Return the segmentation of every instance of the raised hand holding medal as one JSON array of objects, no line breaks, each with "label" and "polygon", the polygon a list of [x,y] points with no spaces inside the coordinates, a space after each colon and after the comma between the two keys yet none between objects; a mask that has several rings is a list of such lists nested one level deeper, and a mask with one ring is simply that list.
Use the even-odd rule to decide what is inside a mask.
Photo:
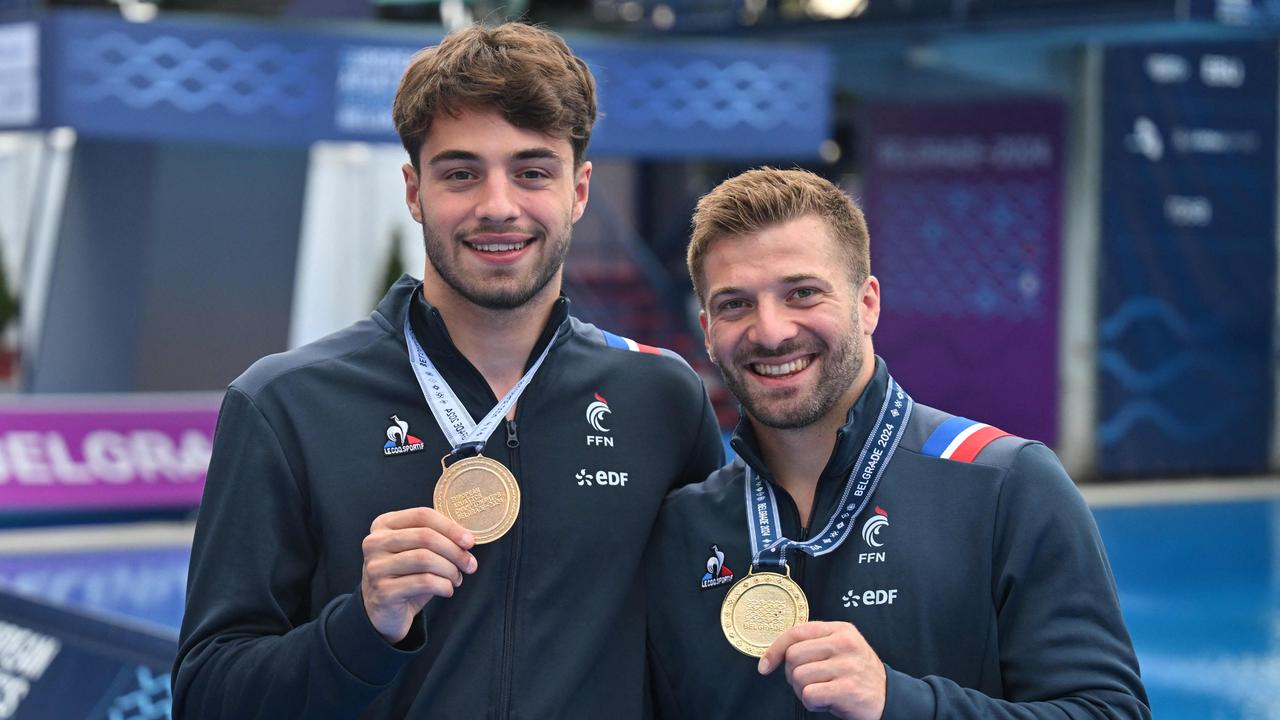
[{"label": "raised hand holding medal", "polygon": [[479,423],[474,422],[466,409],[436,368],[417,340],[406,316],[404,332],[413,370],[430,410],[454,451],[441,460],[442,472],[433,492],[433,502],[435,509],[474,533],[476,545],[491,542],[503,536],[514,524],[520,509],[520,491],[515,476],[502,464],[481,454],[486,441],[511,409],[546,358],[554,341],[550,342],[520,380],[508,391]]},{"label": "raised hand holding medal", "polygon": [[[851,533],[856,518],[867,505],[896,450],[911,412],[912,400],[892,378],[873,431],[869,435],[842,492],[840,502],[822,530],[803,543],[782,537],[776,498],[771,484],[747,466],[745,488],[746,509],[753,558],[751,572],[729,590],[722,603],[720,618],[725,637],[734,648],[750,656],[761,657],[776,638],[792,627],[808,622],[809,606],[803,590],[791,577],[786,561],[786,551],[793,548],[813,556],[825,555],[837,549]],[[756,568],[774,568],[757,572]]]}]

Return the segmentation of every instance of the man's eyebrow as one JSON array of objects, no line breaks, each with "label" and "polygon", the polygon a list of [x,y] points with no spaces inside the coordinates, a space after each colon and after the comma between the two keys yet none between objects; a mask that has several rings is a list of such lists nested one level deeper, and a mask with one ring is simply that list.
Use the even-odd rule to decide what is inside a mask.
[{"label": "man's eyebrow", "polygon": [[[458,161],[475,162],[482,160],[478,154],[463,150],[445,150],[435,154],[428,162],[429,166],[444,162]],[[563,162],[561,156],[551,148],[541,147],[537,147],[518,151],[511,156],[514,161],[545,159]]]},{"label": "man's eyebrow", "polygon": [[543,147],[537,147],[519,151],[512,156],[514,160],[549,159],[562,162],[560,155],[551,148]]},{"label": "man's eyebrow", "polygon": [[823,278],[812,274],[794,274],[783,277],[781,282],[788,285],[797,283],[815,281],[826,282]]},{"label": "man's eyebrow", "polygon": [[708,297],[709,302],[725,295],[735,295],[742,294],[743,290],[741,288],[733,286],[725,286],[727,287],[716,288]]},{"label": "man's eyebrow", "polygon": [[429,165],[434,165],[442,162],[455,161],[465,161],[474,162],[480,159],[478,155],[469,151],[457,150],[444,150],[433,156],[428,162]]},{"label": "man's eyebrow", "polygon": [[[830,282],[820,276],[808,273],[799,273],[785,276],[778,281],[779,285],[792,285],[809,282],[815,282],[826,285]],[[745,294],[745,289],[735,286],[725,286],[713,289],[708,295],[708,302],[717,299],[722,296],[729,295],[729,296]]]}]

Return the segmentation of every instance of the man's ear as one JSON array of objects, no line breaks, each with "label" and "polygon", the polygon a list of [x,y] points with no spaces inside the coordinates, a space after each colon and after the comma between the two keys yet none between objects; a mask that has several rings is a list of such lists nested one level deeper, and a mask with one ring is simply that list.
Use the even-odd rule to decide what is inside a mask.
[{"label": "man's ear", "polygon": [[575,171],[574,196],[574,202],[572,220],[575,224],[585,212],[589,197],[589,190],[592,171],[592,164],[588,161],[584,161],[580,167]]},{"label": "man's ear", "polygon": [[410,163],[405,163],[402,167],[402,173],[405,183],[405,199],[411,215],[416,222],[422,224],[423,220],[420,202],[420,185],[419,174]]},{"label": "man's ear", "polygon": [[704,348],[709,358],[714,359],[711,346],[711,340],[709,332],[709,319],[706,310],[699,310],[699,324],[703,332]]},{"label": "man's ear", "polygon": [[876,276],[868,276],[862,287],[859,302],[859,313],[863,331],[868,336],[873,334],[877,326],[880,313],[880,287]]}]

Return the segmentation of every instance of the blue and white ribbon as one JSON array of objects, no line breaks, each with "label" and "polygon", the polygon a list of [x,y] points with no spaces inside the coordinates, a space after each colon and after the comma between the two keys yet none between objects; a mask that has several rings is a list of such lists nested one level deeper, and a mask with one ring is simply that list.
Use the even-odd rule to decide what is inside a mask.
[{"label": "blue and white ribbon", "polygon": [[754,565],[786,566],[786,552],[794,548],[815,557],[826,554],[839,547],[851,533],[856,519],[868,504],[897,448],[910,417],[913,401],[891,377],[887,392],[874,429],[868,436],[842,492],[839,504],[823,529],[808,540],[802,542],[789,539],[782,535],[776,498],[772,485],[747,465],[745,486],[748,524]]},{"label": "blue and white ribbon", "polygon": [[416,338],[406,313],[404,332],[413,371],[429,407],[438,424],[455,453],[464,450],[481,451],[490,436],[517,401],[520,396],[546,358],[556,338],[552,338],[535,362],[521,378],[477,424],[465,407],[439,372]]}]

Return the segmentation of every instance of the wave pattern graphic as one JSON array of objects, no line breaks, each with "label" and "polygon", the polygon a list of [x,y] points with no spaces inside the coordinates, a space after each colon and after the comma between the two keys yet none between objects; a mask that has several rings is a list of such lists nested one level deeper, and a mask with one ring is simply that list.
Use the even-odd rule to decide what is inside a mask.
[{"label": "wave pattern graphic", "polygon": [[134,109],[147,109],[166,103],[186,113],[196,113],[219,107],[237,115],[250,115],[266,111],[295,119],[320,108],[319,90],[323,82],[321,52],[315,49],[292,50],[274,42],[243,47],[221,39],[192,44],[171,35],[142,40],[117,31],[81,38],[79,42],[69,44],[69,66],[75,68],[68,98],[77,103],[96,104],[113,98]]},{"label": "wave pattern graphic", "polygon": [[1125,301],[1099,325],[1099,338],[1105,341],[1114,341],[1122,337],[1134,326],[1146,322],[1154,322],[1169,331],[1174,337],[1183,342],[1190,342],[1210,339],[1220,334],[1219,329],[1209,323],[1193,324],[1184,319],[1170,304],[1151,296],[1138,296]]},{"label": "wave pattern graphic", "polygon": [[[1111,376],[1127,391],[1138,394],[1151,392],[1173,383],[1193,370],[1199,369],[1215,372],[1222,362],[1206,352],[1187,351],[1171,357],[1154,367],[1147,369],[1139,369],[1130,364],[1123,354],[1117,350],[1100,350],[1098,359],[1099,367],[1102,372]],[[1226,381],[1230,377],[1224,373],[1222,378]]]},{"label": "wave pattern graphic", "polygon": [[1104,447],[1117,445],[1140,423],[1148,423],[1158,428],[1161,432],[1177,441],[1186,443],[1202,441],[1205,437],[1218,433],[1230,423],[1235,413],[1229,409],[1222,409],[1215,413],[1195,416],[1194,421],[1174,413],[1152,399],[1130,400],[1117,408],[1116,412],[1099,425],[1097,435],[1098,443]]},{"label": "wave pattern graphic", "polygon": [[678,130],[689,130],[700,126],[723,132],[739,128],[763,131],[807,130],[824,121],[820,116],[827,105],[820,95],[823,84],[813,82],[809,71],[794,62],[753,58],[721,63],[704,60],[681,62],[657,60],[617,69],[600,68],[601,86],[610,88],[606,106],[610,108],[610,121],[625,127],[668,127]]},{"label": "wave pattern graphic", "polygon": [[[1200,443],[1225,429],[1239,412],[1238,405],[1228,402],[1208,402],[1197,405],[1195,413],[1179,412],[1167,405],[1167,399],[1190,388],[1206,388],[1206,382],[1227,398],[1248,390],[1247,382],[1221,353],[1210,352],[1208,341],[1221,334],[1221,330],[1209,322],[1191,323],[1170,304],[1152,296],[1137,296],[1126,301],[1099,323],[1098,369],[1100,374],[1115,381],[1124,393],[1123,401],[1115,405],[1109,416],[1100,419],[1096,437],[1101,447],[1119,446],[1138,425],[1151,426],[1178,443]],[[1149,368],[1136,368],[1117,342],[1137,329],[1152,324],[1165,331],[1172,339],[1159,364]]]}]

